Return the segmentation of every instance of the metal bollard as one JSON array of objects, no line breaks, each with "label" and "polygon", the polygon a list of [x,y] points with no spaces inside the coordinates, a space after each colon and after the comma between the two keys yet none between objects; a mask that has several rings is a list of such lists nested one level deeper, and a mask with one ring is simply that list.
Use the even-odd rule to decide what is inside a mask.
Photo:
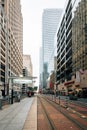
[{"label": "metal bollard", "polygon": [[0,99],[0,111],[2,108],[2,99]]}]

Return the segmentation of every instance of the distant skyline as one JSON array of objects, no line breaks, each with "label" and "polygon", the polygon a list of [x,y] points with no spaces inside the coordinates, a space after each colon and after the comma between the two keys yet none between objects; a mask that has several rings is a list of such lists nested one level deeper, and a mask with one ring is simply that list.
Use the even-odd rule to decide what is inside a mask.
[{"label": "distant skyline", "polygon": [[[37,76],[38,77],[39,75],[39,50],[42,43],[42,29],[41,31],[42,25],[42,15],[43,9],[50,8],[64,8],[64,7],[66,0],[60,0],[62,1],[56,0],[36,0],[38,1],[34,0],[21,0],[22,11],[23,19],[23,53],[26,54],[27,54],[31,55],[31,59],[33,66],[33,76]],[[38,78],[37,80],[36,84],[38,84]]]}]

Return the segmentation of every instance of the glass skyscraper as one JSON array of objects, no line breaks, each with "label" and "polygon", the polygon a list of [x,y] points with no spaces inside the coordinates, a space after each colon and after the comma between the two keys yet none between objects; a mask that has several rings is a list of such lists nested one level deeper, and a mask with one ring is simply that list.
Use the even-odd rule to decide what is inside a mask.
[{"label": "glass skyscraper", "polygon": [[48,64],[48,72],[51,73],[49,72],[53,70],[53,63],[52,59],[54,58],[54,52],[53,54],[54,50],[54,39],[57,28],[60,18],[62,11],[62,9],[46,9],[43,11],[42,24],[42,47],[43,51],[42,49],[43,53],[43,64],[46,63]]},{"label": "glass skyscraper", "polygon": [[42,64],[43,72],[44,74],[44,66],[45,64],[47,67],[47,72],[45,72],[46,73],[50,73],[54,68],[54,51],[55,53],[54,46],[54,39],[58,24],[60,20],[60,17],[62,13],[62,9],[55,9],[51,8],[53,9],[44,9],[42,17],[42,57],[43,65]]}]

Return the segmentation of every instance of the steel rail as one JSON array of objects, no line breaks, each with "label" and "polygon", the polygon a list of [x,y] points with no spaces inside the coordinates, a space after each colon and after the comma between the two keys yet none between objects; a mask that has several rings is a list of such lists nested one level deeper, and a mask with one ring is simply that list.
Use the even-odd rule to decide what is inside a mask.
[{"label": "steel rail", "polygon": [[[87,126],[85,126],[79,122],[76,119],[72,118],[69,114],[67,114],[67,111],[65,113],[64,110],[67,110],[62,107],[60,105],[53,101],[49,99],[44,97],[41,97],[44,98],[48,103],[50,103],[53,107],[55,107],[56,110],[60,111],[64,116],[67,117],[70,121],[72,121],[80,130],[87,130]],[[63,109],[63,111],[60,110]],[[85,120],[84,118],[83,120]],[[61,109],[60,108],[61,107]],[[60,106],[60,107],[59,107]]]},{"label": "steel rail", "polygon": [[87,110],[87,105],[86,104],[79,101],[74,102],[76,101],[69,101],[69,100],[67,101],[71,104],[75,104],[73,105],[79,106],[83,108],[86,108]]},{"label": "steel rail", "polygon": [[54,123],[53,122],[50,118],[48,112],[47,114],[47,110],[46,110],[42,101],[40,97],[38,96],[37,96],[41,104],[44,111],[45,116],[48,121],[48,122],[50,126],[50,130],[57,130],[55,127]]}]

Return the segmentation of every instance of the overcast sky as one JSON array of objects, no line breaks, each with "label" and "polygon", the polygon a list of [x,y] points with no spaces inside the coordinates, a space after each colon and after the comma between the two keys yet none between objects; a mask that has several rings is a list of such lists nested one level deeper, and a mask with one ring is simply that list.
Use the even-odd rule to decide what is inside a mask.
[{"label": "overcast sky", "polygon": [[[33,76],[39,76],[39,49],[42,43],[42,39],[41,38],[42,34],[41,30],[42,22],[41,24],[42,20],[42,15],[43,9],[50,8],[64,8],[65,2],[67,0],[21,0],[22,11],[23,19],[23,52],[24,54],[28,54],[31,55],[33,67]],[[38,85],[38,80],[37,83]]]}]

